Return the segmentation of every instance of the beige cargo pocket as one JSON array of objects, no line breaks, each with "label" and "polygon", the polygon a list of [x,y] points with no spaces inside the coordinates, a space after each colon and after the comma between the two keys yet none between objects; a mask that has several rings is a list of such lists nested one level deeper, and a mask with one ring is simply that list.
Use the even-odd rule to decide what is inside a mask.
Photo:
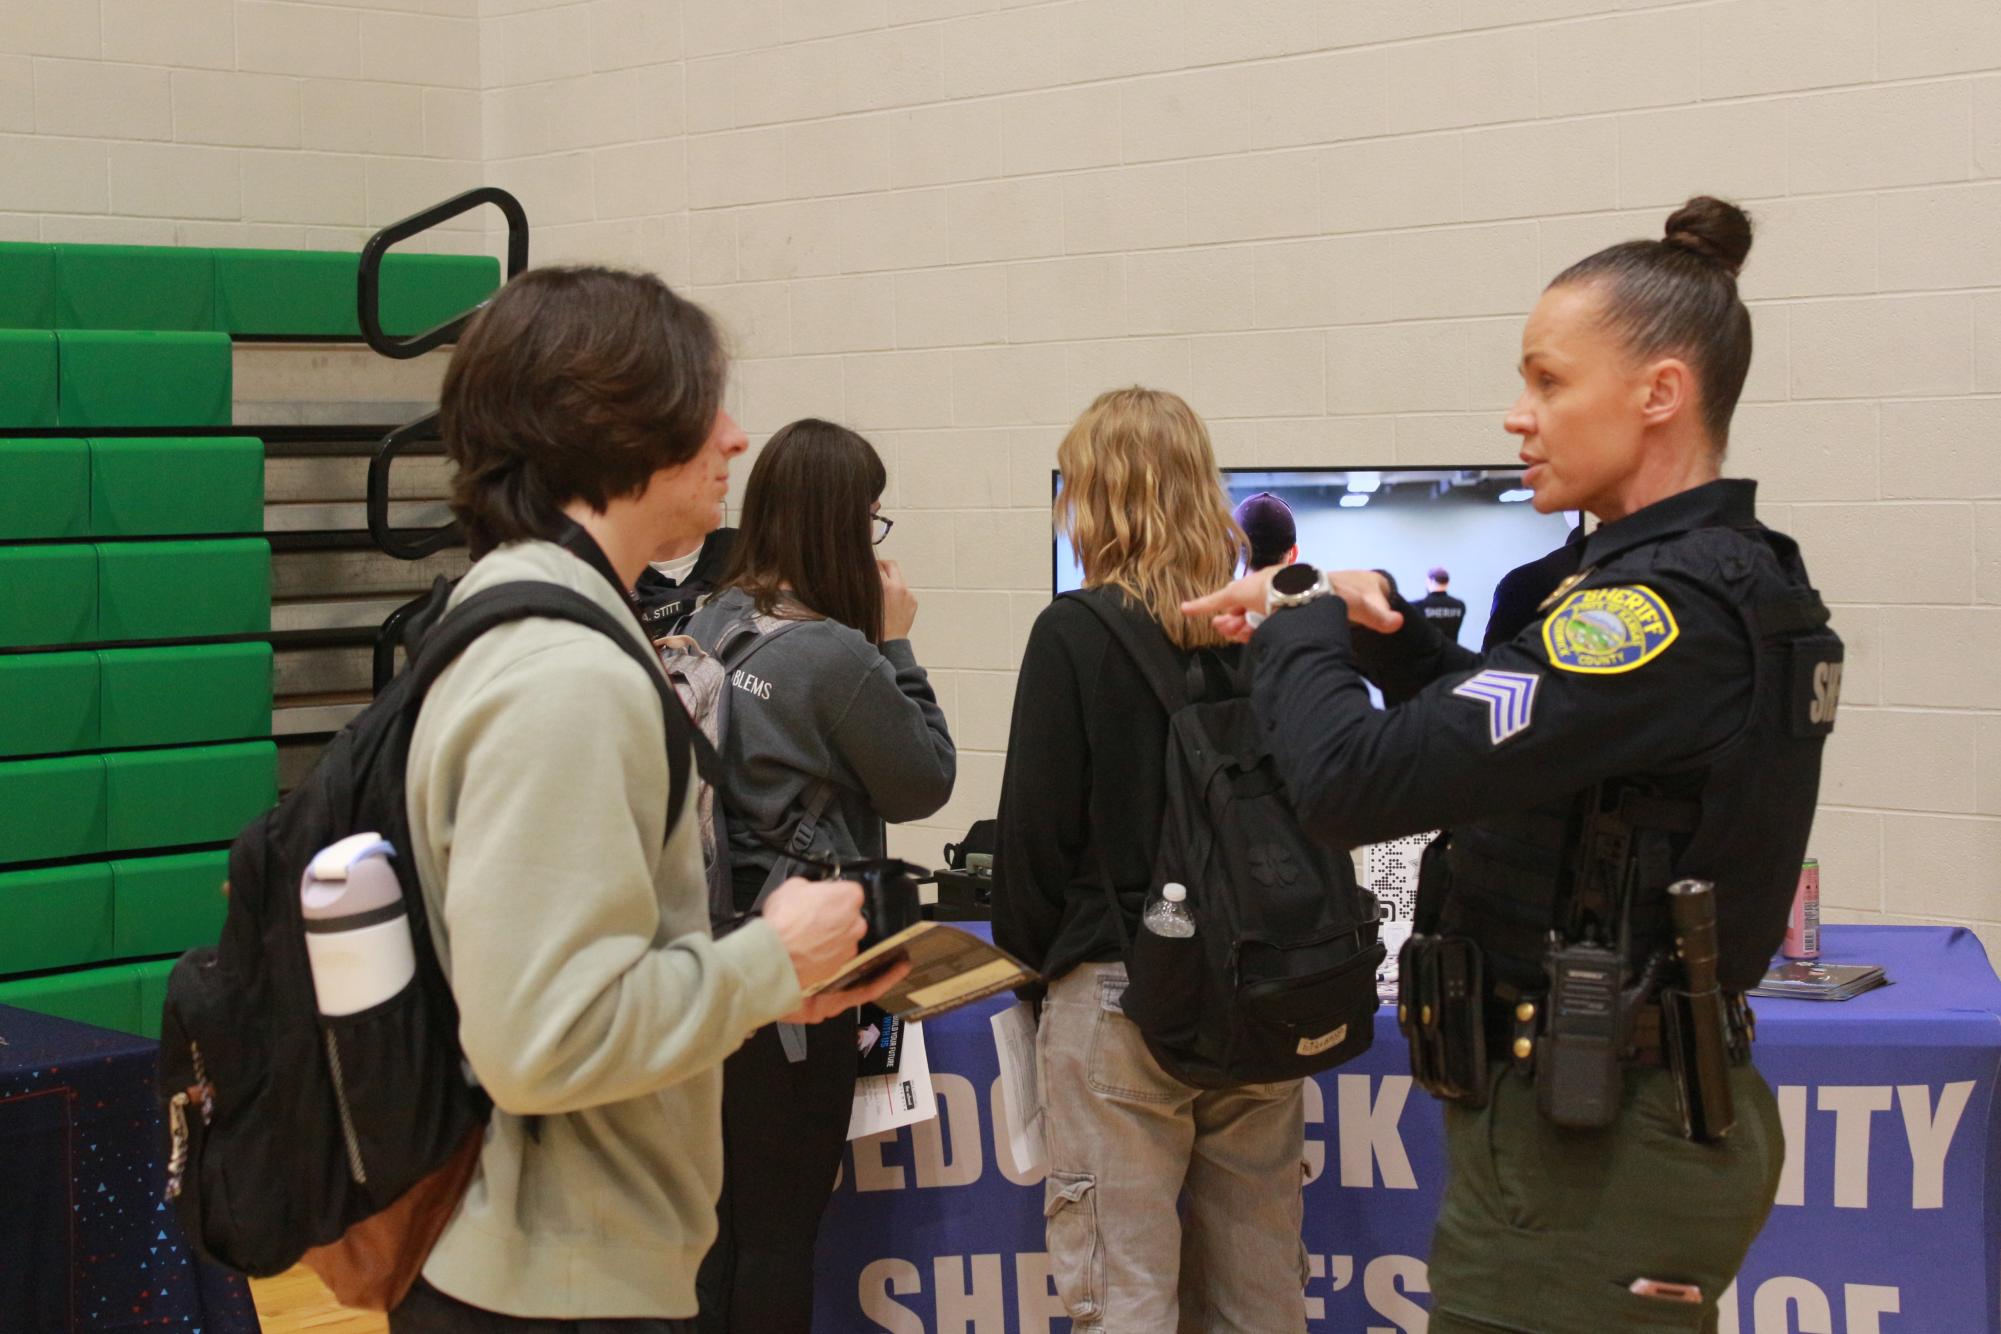
[{"label": "beige cargo pocket", "polygon": [[[1300,1284],[1303,1290],[1312,1280],[1312,1258],[1302,1232],[1299,1241],[1297,1260]],[[1302,1193],[1311,1176],[1311,1165],[1303,1157],[1300,1164]],[[1303,1218],[1303,1193],[1302,1195],[1302,1220]]]},{"label": "beige cargo pocket", "polygon": [[1074,1323],[1084,1329],[1101,1316],[1104,1284],[1104,1258],[1096,1208],[1095,1179],[1092,1175],[1051,1171],[1045,1181],[1046,1242],[1057,1291]]},{"label": "beige cargo pocket", "polygon": [[1138,1026],[1124,1012],[1120,1002],[1126,986],[1123,976],[1100,978],[1100,1003],[1087,1054],[1087,1084],[1094,1091],[1120,1101],[1165,1105],[1180,1101],[1192,1092],[1165,1074],[1151,1056]]}]

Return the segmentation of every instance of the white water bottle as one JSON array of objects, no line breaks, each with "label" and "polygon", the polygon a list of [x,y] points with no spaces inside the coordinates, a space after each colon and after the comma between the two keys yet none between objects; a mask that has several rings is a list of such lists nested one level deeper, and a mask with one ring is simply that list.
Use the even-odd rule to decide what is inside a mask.
[{"label": "white water bottle", "polygon": [[415,977],[414,949],[400,882],[390,861],[395,849],[374,832],[351,835],[315,855],[303,878],[300,890],[308,956],[320,1014],[333,1017],[357,1013],[396,996]]},{"label": "white water bottle", "polygon": [[1195,921],[1185,903],[1187,888],[1180,883],[1168,882],[1162,886],[1159,894],[1148,901],[1143,916],[1143,925],[1155,935],[1171,938],[1187,938],[1196,935]]}]

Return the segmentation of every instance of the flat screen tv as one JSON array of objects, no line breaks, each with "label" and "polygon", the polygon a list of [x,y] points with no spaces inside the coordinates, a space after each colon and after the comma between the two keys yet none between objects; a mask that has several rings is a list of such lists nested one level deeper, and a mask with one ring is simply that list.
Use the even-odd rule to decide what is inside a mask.
[{"label": "flat screen tv", "polygon": [[[1251,495],[1266,491],[1284,500],[1294,513],[1300,559],[1325,568],[1378,568],[1390,571],[1403,594],[1414,602],[1425,595],[1427,572],[1440,567],[1450,574],[1449,592],[1467,605],[1459,642],[1477,649],[1482,642],[1496,584],[1508,571],[1561,546],[1580,517],[1575,511],[1541,515],[1529,503],[1520,468],[1428,467],[1389,468],[1223,469],[1223,481],[1232,507]],[[1057,593],[1082,587],[1082,567],[1060,531],[1054,542],[1053,581]],[[1060,491],[1060,472],[1053,484]]]}]

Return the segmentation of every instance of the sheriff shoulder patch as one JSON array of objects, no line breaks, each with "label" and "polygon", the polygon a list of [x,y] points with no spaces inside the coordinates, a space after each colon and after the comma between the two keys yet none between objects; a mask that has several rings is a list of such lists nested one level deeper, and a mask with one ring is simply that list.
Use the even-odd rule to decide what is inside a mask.
[{"label": "sheriff shoulder patch", "polygon": [[1680,630],[1666,601],[1644,584],[1586,589],[1572,593],[1545,618],[1542,629],[1543,644],[1552,667],[1583,674],[1618,674],[1636,670],[1664,652],[1677,639]]}]

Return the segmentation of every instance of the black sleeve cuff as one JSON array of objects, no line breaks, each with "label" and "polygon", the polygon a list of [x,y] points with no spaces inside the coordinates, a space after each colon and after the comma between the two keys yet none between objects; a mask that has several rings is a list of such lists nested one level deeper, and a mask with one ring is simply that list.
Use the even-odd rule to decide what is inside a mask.
[{"label": "black sleeve cuff", "polygon": [[1345,601],[1334,595],[1314,599],[1303,606],[1278,609],[1268,614],[1252,638],[1252,651],[1260,655],[1284,646],[1310,644],[1339,649],[1346,655],[1352,651],[1351,629]]}]

